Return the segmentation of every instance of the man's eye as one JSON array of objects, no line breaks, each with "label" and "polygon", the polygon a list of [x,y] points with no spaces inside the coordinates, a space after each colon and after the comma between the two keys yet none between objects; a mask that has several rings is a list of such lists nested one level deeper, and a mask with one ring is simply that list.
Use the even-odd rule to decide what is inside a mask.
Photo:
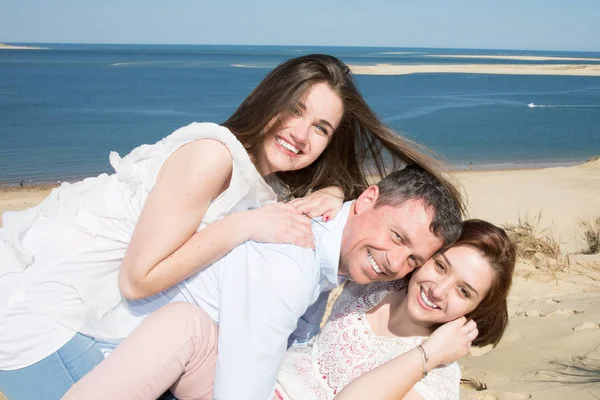
[{"label": "man's eye", "polygon": [[401,243],[403,240],[402,238],[397,232],[393,231],[392,232],[396,240],[399,240]]},{"label": "man's eye", "polygon": [[409,258],[410,262],[412,268],[416,268],[418,267],[418,263],[416,258],[414,256],[410,256]]}]

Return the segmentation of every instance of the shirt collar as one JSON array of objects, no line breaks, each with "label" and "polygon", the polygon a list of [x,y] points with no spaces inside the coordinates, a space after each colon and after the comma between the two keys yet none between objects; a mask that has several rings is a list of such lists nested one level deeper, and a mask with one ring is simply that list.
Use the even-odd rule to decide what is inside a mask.
[{"label": "shirt collar", "polygon": [[342,207],[334,219],[328,222],[323,222],[321,218],[316,218],[312,224],[312,229],[315,234],[316,246],[316,251],[318,256],[321,272],[321,283],[329,286],[333,285],[338,286],[338,270],[340,258],[341,246],[343,231],[349,217],[351,206],[354,201],[349,201],[344,203]]}]

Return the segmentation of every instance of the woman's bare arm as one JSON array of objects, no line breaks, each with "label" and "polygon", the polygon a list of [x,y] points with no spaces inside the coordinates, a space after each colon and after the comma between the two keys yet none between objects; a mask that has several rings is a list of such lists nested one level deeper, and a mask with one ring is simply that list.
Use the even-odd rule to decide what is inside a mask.
[{"label": "woman's bare arm", "polygon": [[[236,213],[215,222],[200,231],[196,232],[212,200],[228,187],[232,172],[232,161],[230,153],[223,144],[214,140],[199,140],[181,147],[166,161],[144,206],[128,247],[119,275],[119,286],[122,294],[129,299],[140,299],[157,293],[175,285],[214,262],[245,241],[253,237],[257,230],[268,231],[273,239],[282,235],[284,240],[302,243],[309,247],[311,238],[304,238],[310,230],[310,220],[296,211],[291,205],[278,205],[262,211]],[[265,221],[260,225],[257,220]]]}]

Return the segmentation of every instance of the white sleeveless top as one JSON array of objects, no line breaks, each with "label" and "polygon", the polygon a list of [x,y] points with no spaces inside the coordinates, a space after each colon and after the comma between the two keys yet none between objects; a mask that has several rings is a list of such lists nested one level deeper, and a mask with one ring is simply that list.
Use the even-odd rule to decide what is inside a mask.
[{"label": "white sleeveless top", "polygon": [[[367,285],[348,284],[336,302],[329,318],[322,331],[309,346],[292,346],[287,352],[278,375],[277,390],[283,400],[330,400],[353,380],[391,359],[412,349],[424,341],[427,337],[402,337],[390,338],[375,335],[365,317],[365,313],[379,303],[390,291],[399,290],[403,285],[401,281],[394,282],[380,282]],[[433,370],[413,387],[425,400],[459,400],[460,369],[456,362]]]},{"label": "white sleeveless top", "polygon": [[[217,140],[226,145],[233,158],[232,178],[228,189],[212,202],[198,230],[233,212],[255,208],[276,201],[277,196],[256,169],[243,146],[227,128],[211,123],[193,123],[178,130],[155,144],[139,146],[122,159],[115,151],[110,153],[110,163],[116,172],[111,175],[104,174],[72,184],[64,183],[53,191],[41,204],[21,212],[6,212],[3,216],[3,226],[0,230],[0,370],[10,370],[26,367],[50,355],[70,340],[77,331],[97,337],[116,339],[124,337],[144,318],[132,319],[127,303],[122,300],[117,284],[118,271],[141,211],[162,165],[171,154],[185,144],[198,139],[208,138]],[[176,286],[160,295],[165,299],[189,301]]]}]

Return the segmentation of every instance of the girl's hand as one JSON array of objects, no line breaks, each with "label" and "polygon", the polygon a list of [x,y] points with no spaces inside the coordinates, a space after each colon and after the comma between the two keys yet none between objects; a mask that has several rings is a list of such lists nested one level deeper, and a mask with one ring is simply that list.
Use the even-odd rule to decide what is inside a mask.
[{"label": "girl's hand", "polygon": [[428,355],[430,366],[434,368],[442,364],[447,364],[456,361],[467,354],[471,346],[472,341],[476,338],[478,334],[477,326],[474,320],[467,321],[464,316],[438,327],[433,333],[422,345]]},{"label": "girl's hand", "polygon": [[344,199],[344,195],[341,188],[335,186],[331,186],[314,192],[302,198],[294,199],[289,203],[294,205],[299,212],[309,215],[312,218],[322,216],[323,221],[326,222],[334,218],[342,207]]},{"label": "girl's hand", "polygon": [[258,242],[269,243],[282,243],[293,244],[302,247],[315,249],[314,238],[311,226],[311,219],[297,210],[293,205],[284,203],[274,203],[257,209],[245,211],[238,213],[240,218],[242,219],[241,228],[248,232],[247,239]]}]

